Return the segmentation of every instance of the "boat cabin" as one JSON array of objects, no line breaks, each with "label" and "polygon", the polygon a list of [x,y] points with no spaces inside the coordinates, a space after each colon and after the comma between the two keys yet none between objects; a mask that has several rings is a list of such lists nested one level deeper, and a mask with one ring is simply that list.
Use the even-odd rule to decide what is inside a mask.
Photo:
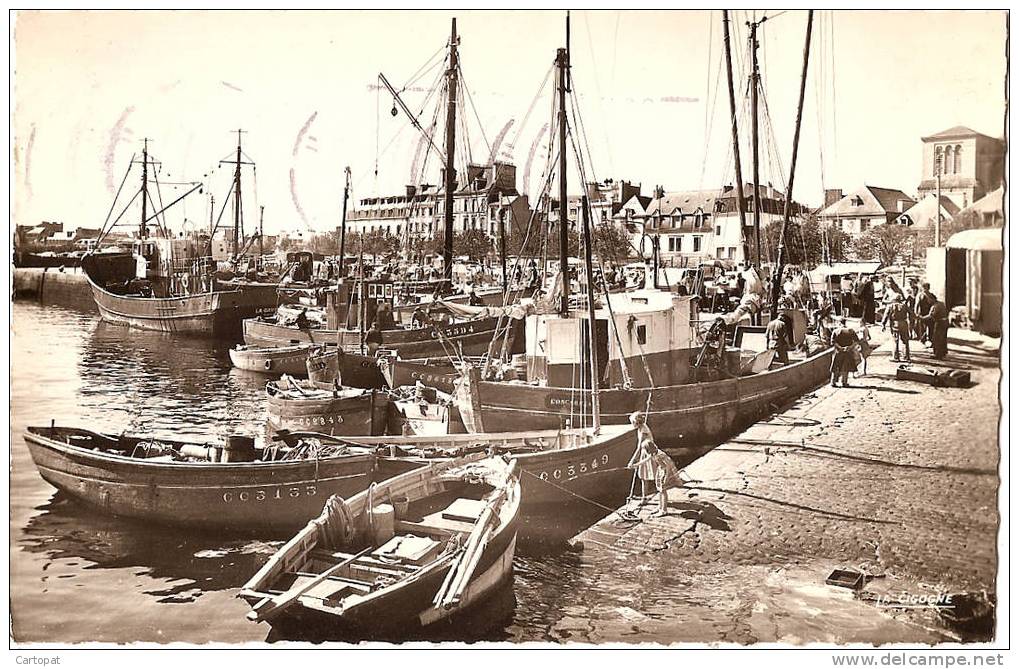
[{"label": "boat cabin", "polygon": [[[695,336],[694,310],[690,298],[665,291],[639,290],[625,293],[612,293],[607,296],[608,304],[602,303],[595,311],[595,339],[600,387],[609,387],[623,383],[625,378],[620,365],[626,365],[630,380],[636,386],[686,383],[690,375],[689,360],[699,346]],[[590,336],[586,310],[575,310],[568,319],[552,314],[528,315],[525,325],[527,380],[556,387],[590,387]]]}]

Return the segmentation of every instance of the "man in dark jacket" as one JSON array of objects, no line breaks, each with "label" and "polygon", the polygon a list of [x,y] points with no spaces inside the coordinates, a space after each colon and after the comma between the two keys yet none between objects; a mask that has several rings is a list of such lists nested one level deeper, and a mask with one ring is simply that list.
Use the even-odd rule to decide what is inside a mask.
[{"label": "man in dark jacket", "polygon": [[928,325],[932,346],[932,354],[935,359],[944,359],[947,354],[948,307],[931,292],[930,296],[933,301],[927,313],[920,317]]},{"label": "man in dark jacket", "polygon": [[857,287],[857,291],[856,295],[862,306],[862,324],[875,324],[875,299],[874,286],[872,277],[861,277],[860,281]]},{"label": "man in dark jacket", "polygon": [[369,355],[375,355],[375,354],[381,346],[383,342],[383,336],[377,320],[365,335],[365,344]]},{"label": "man in dark jacket", "polygon": [[917,295],[915,306],[917,337],[922,344],[930,341],[931,328],[928,322],[922,317],[929,313],[934,301],[934,297],[930,290],[930,284],[925,282],[921,285],[919,294]]},{"label": "man in dark jacket", "polygon": [[784,364],[789,364],[788,351],[794,347],[793,343],[791,317],[787,314],[783,313],[769,323],[766,329],[766,335],[768,343],[768,348],[776,352],[776,360]]},{"label": "man in dark jacket", "polygon": [[837,386],[837,380],[841,379],[843,387],[848,387],[848,374],[856,369],[854,351],[860,340],[855,330],[847,326],[845,317],[840,317],[840,327],[832,333],[832,344],[835,349],[830,370],[831,374],[831,383],[833,387]]}]

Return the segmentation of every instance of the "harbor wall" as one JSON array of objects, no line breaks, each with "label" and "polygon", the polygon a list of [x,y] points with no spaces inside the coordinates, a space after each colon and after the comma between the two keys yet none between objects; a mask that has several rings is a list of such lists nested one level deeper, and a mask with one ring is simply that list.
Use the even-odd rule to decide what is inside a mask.
[{"label": "harbor wall", "polygon": [[13,268],[13,297],[17,299],[32,299],[48,303],[55,303],[89,309],[95,308],[88,281],[83,271],[77,267],[50,267],[46,268]]}]

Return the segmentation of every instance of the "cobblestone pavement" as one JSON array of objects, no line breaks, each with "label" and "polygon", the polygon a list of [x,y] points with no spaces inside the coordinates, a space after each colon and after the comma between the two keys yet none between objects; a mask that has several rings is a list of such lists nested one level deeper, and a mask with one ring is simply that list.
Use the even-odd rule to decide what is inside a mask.
[{"label": "cobblestone pavement", "polygon": [[[823,387],[694,462],[685,471],[694,481],[670,492],[669,516],[652,519],[645,508],[638,523],[611,516],[578,536],[586,562],[611,573],[607,579],[631,579],[631,594],[678,591],[671,579],[684,579],[683,598],[651,605],[652,616],[640,626],[644,632],[655,625],[653,612],[686,607],[691,624],[662,628],[660,642],[683,641],[884,643],[894,641],[931,643],[954,638],[931,609],[880,608],[867,597],[994,591],[996,570],[998,466],[998,360],[995,342],[952,330],[949,358],[940,364],[922,347],[913,353],[916,365],[969,368],[974,384],[968,388],[938,388],[916,382],[897,381],[887,335],[876,333],[882,345],[870,356],[867,375],[851,380],[851,388]],[[873,576],[862,594],[823,584],[832,568],[857,569]],[[598,620],[587,635],[611,641],[611,619],[589,610]],[[647,614],[648,609],[630,605],[631,610]],[[713,624],[697,625],[707,617]]]}]

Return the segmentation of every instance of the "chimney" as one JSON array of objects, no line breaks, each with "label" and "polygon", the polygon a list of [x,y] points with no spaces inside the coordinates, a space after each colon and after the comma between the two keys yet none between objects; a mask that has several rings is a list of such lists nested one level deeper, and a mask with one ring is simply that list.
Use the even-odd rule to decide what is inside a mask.
[{"label": "chimney", "polygon": [[412,185],[406,185],[406,198],[413,198],[416,194],[416,186]]},{"label": "chimney", "polygon": [[827,207],[841,200],[844,196],[842,189],[826,189],[825,192],[824,206]]},{"label": "chimney", "polygon": [[[443,188],[445,187],[446,177],[446,168],[442,167],[440,170],[440,181]],[[457,178],[457,173],[454,168],[453,176],[454,188],[456,188],[458,183]]]}]

